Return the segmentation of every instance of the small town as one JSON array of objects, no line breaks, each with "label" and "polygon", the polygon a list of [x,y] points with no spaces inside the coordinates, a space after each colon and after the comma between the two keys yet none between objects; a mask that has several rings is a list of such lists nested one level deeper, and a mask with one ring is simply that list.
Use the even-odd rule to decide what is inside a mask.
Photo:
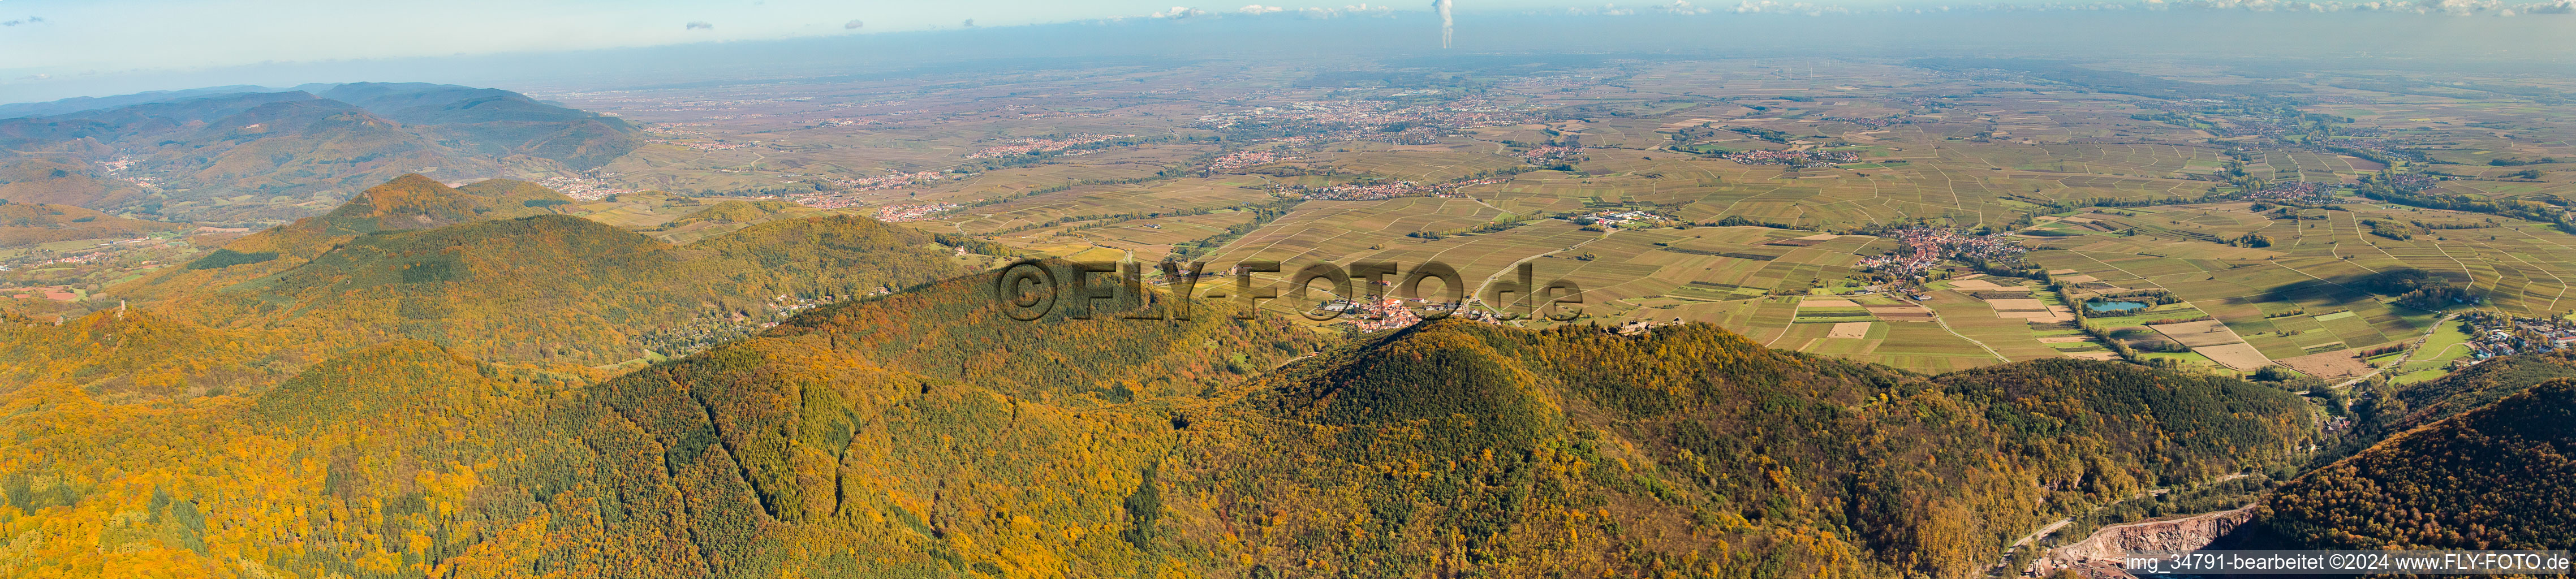
[{"label": "small town", "polygon": [[1578,158],[1583,154],[1583,149],[1577,146],[1547,145],[1522,152],[1519,156],[1529,163],[1536,165],[1550,165]]},{"label": "small town", "polygon": [[1260,165],[1293,160],[1299,158],[1270,151],[1259,151],[1247,150],[1229,153],[1219,156],[1210,162],[1209,169],[1216,171],[1236,171]]},{"label": "small town", "polygon": [[2009,238],[1996,235],[1971,235],[1949,228],[1916,227],[1883,232],[1880,236],[1899,242],[1898,248],[1890,253],[1862,258],[1858,266],[1908,279],[1918,279],[1945,260],[1954,257],[2009,264],[2018,264],[2029,249]]},{"label": "small town", "polygon": [[1783,164],[1800,167],[1825,166],[1859,161],[1860,157],[1856,151],[1832,151],[1794,150],[1750,150],[1724,154],[1721,158],[1747,165]]},{"label": "small town", "polygon": [[1849,123],[1872,129],[1882,129],[1911,122],[1901,116],[1890,115],[1892,116],[1861,118],[1837,117],[1824,117],[1819,120]]},{"label": "small town", "polygon": [[963,206],[951,203],[931,203],[914,205],[894,205],[877,208],[876,218],[881,221],[890,222],[908,222],[932,219]]},{"label": "small town", "polygon": [[1532,123],[1544,118],[1538,108],[1521,105],[1498,105],[1485,99],[1465,98],[1438,105],[1394,107],[1387,101],[1360,100],[1298,101],[1286,107],[1262,106],[1236,112],[1205,115],[1198,118],[1198,126],[1211,129],[1231,129],[1247,123],[1270,125],[1305,126],[1304,133],[1329,134],[1340,139],[1385,141],[1397,144],[1421,144],[1425,139],[1461,129]]},{"label": "small town", "polygon": [[2270,183],[2256,191],[2243,196],[2244,199],[2277,201],[2307,205],[2323,205],[2335,202],[2337,187],[2324,183],[2305,181],[2278,181]]},{"label": "small town", "polygon": [[[1391,296],[1370,300],[1336,300],[1323,308],[1349,318],[1346,322],[1355,326],[1361,331],[1377,331],[1406,328],[1419,323],[1423,320],[1404,305],[1405,300]],[[1434,310],[1441,305],[1433,305]]]},{"label": "small town", "polygon": [[576,200],[585,201],[595,201],[623,194],[634,193],[633,189],[618,187],[610,182],[601,179],[582,177],[549,177],[538,180],[538,183]]},{"label": "small town", "polygon": [[897,171],[893,171],[886,174],[872,177],[830,179],[826,182],[853,192],[875,191],[902,188],[945,180],[962,179],[973,176],[975,173],[949,173],[937,171],[925,171],[908,173]]},{"label": "small town", "polygon": [[2571,344],[2576,344],[2576,321],[2560,318],[2541,318],[2514,316],[2487,312],[2470,312],[2460,316],[2459,320],[2467,325],[2471,338],[2469,345],[2474,351],[2472,358],[2479,360],[2500,356],[2528,353],[2555,352],[2568,349]]},{"label": "small town", "polygon": [[1003,145],[988,147],[968,156],[969,159],[989,158],[1062,151],[1076,147],[1118,139],[1135,137],[1127,134],[1109,135],[1081,134],[1069,137],[1053,139],[1018,139]]},{"label": "small town", "polygon": [[692,140],[664,140],[659,142],[683,147],[700,151],[719,151],[739,149],[751,146],[757,142],[715,142]]},{"label": "small town", "polygon": [[1602,211],[1562,216],[1558,218],[1572,221],[1579,225],[1588,225],[1617,226],[1632,222],[1657,223],[1675,221],[1671,217],[1651,212],[1642,211],[1625,210],[1621,211]]},{"label": "small town", "polygon": [[1292,187],[1291,191],[1304,194],[1309,199],[1343,201],[1364,201],[1416,196],[1447,197],[1461,196],[1458,189],[1470,186],[1501,183],[1507,180],[1489,178],[1430,184],[1408,181],[1397,181],[1362,184],[1339,185],[1311,188],[1300,186]]}]

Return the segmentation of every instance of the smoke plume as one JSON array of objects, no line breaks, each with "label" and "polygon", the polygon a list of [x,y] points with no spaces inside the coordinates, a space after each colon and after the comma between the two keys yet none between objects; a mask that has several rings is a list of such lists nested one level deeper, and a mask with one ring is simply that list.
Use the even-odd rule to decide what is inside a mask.
[{"label": "smoke plume", "polygon": [[1453,0],[1433,0],[1432,7],[1438,14],[1441,20],[1441,44],[1444,49],[1450,48],[1453,34],[1452,5]]}]

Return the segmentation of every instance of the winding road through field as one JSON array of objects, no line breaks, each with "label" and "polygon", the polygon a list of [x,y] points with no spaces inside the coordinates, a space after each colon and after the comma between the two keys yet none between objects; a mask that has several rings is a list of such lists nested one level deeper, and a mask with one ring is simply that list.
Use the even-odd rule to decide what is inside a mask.
[{"label": "winding road through field", "polygon": [[[2371,373],[2331,386],[2336,389],[2345,389],[2379,375],[2387,372],[2387,368],[2375,368]],[[2455,313],[2445,315],[2427,329],[2418,339],[2428,341],[2430,336],[2439,331],[2445,324],[2449,323],[2459,315]],[[2388,367],[2402,368],[2406,363],[2410,362],[2413,356],[2420,351],[2421,342],[2418,348],[2405,351],[2397,360],[2391,363]],[[2436,356],[2442,353],[2436,351]]]}]

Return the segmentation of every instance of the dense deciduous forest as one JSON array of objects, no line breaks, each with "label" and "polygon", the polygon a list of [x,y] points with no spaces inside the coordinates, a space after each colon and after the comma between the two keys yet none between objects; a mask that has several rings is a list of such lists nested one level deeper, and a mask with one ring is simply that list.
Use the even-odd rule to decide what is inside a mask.
[{"label": "dense deciduous forest", "polygon": [[2576,380],[2559,378],[2396,436],[2361,453],[2308,474],[2282,488],[2262,504],[2257,519],[2227,538],[2226,545],[2252,548],[2339,549],[2503,549],[2564,550],[2576,547],[2576,472],[2570,453],[2576,447]]},{"label": "dense deciduous forest", "polygon": [[[681,246],[521,202],[561,196],[524,182],[492,180],[453,189],[414,175],[377,187],[332,213],[243,238],[204,260],[119,288],[154,305],[136,321],[102,325],[198,345],[163,345],[194,353],[175,376],[112,376],[111,368],[165,363],[128,356],[46,355],[26,358],[71,363],[82,357],[105,365],[44,371],[105,373],[70,378],[104,392],[164,396],[262,388],[310,363],[365,346],[396,340],[424,340],[485,361],[591,366],[688,353],[668,344],[690,341],[653,333],[655,329],[737,325],[752,330],[812,303],[878,294],[975,270],[923,233],[849,215],[773,220]],[[64,330],[32,328],[0,348],[61,349]],[[154,382],[156,391],[130,391],[123,382]],[[1,368],[33,377],[34,363]]]},{"label": "dense deciduous forest", "polygon": [[[1163,569],[1211,574],[1405,576],[1434,571],[1539,576],[1555,571],[1694,576],[1921,573],[1960,577],[1993,558],[2001,540],[2065,509],[2122,498],[2149,484],[2250,468],[2299,444],[2306,408],[2279,390],[2094,362],[2030,365],[1937,380],[1860,364],[1765,349],[1711,326],[1684,326],[1632,338],[1578,327],[1540,332],[1448,321],[1346,345],[1279,324],[1237,320],[1215,302],[1188,322],[1004,318],[989,305],[989,279],[977,276],[817,310],[755,338],[611,379],[478,361],[432,342],[402,341],[337,355],[256,396],[208,396],[180,406],[103,404],[82,389],[50,382],[12,395],[11,429],[39,435],[11,442],[8,464],[0,524],[33,530],[0,561],[15,571],[131,568],[147,557],[186,568],[233,570],[245,559],[302,576],[479,576],[483,573],[649,576],[836,574],[1122,575]],[[74,323],[143,335],[148,318],[103,313]]]},{"label": "dense deciduous forest", "polygon": [[[2096,517],[2100,507],[2245,473],[2285,474],[2318,457],[2356,454],[2288,484],[2266,503],[2260,539],[2301,546],[2567,547],[2566,515],[2499,506],[2564,502],[2570,395],[2576,368],[2561,358],[2507,357],[2438,381],[2365,391],[2348,435],[2320,431],[2324,410],[2275,386],[2119,363],[2045,359],[1932,376],[1765,347],[1714,326],[1685,323],[1630,336],[1581,325],[1533,331],[1450,319],[1383,334],[1335,336],[1235,314],[1229,301],[1189,301],[1187,319],[1126,319],[1185,306],[1168,295],[1014,321],[994,307],[994,273],[937,279],[965,267],[931,236],[853,216],[778,219],[680,247],[515,201],[552,194],[507,183],[452,189],[415,178],[383,186],[334,214],[243,239],[238,252],[278,256],[158,274],[173,308],[100,311],[62,324],[0,319],[0,469],[0,576],[103,576],[151,570],[211,577],[1196,576],[1253,577],[1974,577],[2002,558],[2001,547],[2052,519]],[[743,339],[670,361],[615,367],[627,329],[713,312],[747,316],[777,295],[834,301]]]}]

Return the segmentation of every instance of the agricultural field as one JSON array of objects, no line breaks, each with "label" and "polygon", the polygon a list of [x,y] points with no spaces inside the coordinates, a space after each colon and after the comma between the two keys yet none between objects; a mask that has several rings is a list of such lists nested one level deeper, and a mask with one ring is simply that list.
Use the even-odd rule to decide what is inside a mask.
[{"label": "agricultural field", "polygon": [[[2328,87],[2335,104],[2288,106],[2335,119],[2320,131],[2286,132],[2271,117],[2202,100],[2089,91],[2015,70],[1968,71],[1882,62],[1785,63],[1746,60],[1598,65],[1543,82],[1498,76],[1474,97],[1368,84],[1282,89],[1190,71],[1104,70],[1109,77],[1205,82],[1195,103],[1082,93],[1082,106],[997,115],[913,94],[902,103],[774,101],[768,120],[688,126],[695,138],[746,145],[722,151],[647,149],[625,160],[634,184],[815,183],[817,175],[931,171],[932,178],[894,188],[811,193],[857,206],[943,206],[916,227],[987,238],[1034,255],[1241,262],[1446,264],[1460,271],[1482,302],[1516,281],[1516,268],[1583,289],[1580,324],[1718,323],[1769,345],[1932,372],[2044,357],[2124,358],[2239,375],[2274,366],[2340,379],[2383,372],[2417,378],[2467,354],[2440,329],[2441,309],[2473,306],[2527,316],[2571,312],[2576,238],[2531,216],[2363,198],[2366,184],[2393,175],[2426,175],[2420,194],[2489,201],[2555,202],[2576,191],[2549,171],[2576,149],[2526,106]],[[1879,231],[1918,225],[2005,236],[2033,271],[1991,277],[1954,258],[1900,280],[1863,262],[1908,249]],[[1027,153],[1040,161],[979,157],[999,145],[1030,149],[1069,135],[1128,135],[1089,149]],[[2399,286],[2434,279],[2475,289],[2477,303],[2415,304]],[[2091,312],[2083,301],[2147,294],[2171,296],[2134,310]],[[664,214],[627,204],[590,213],[635,228]],[[2353,353],[2431,348],[2390,369]],[[635,119],[686,118],[621,100],[603,104]],[[1041,76],[1009,92],[1066,88],[1064,79]],[[1010,106],[998,88],[956,88]],[[2227,84],[2226,74],[2193,72],[2193,82]],[[2392,141],[2440,142],[2391,154]],[[2309,196],[2277,203],[2274,189]],[[1647,217],[1595,223],[1623,211]]]},{"label": "agricultural field", "polygon": [[[2576,238],[2559,225],[2576,198],[2576,135],[2551,118],[2557,102],[2541,92],[2505,94],[2328,72],[2303,72],[2308,92],[2260,92],[2280,80],[2185,63],[2106,70],[2168,76],[2165,90],[2106,90],[2060,66],[1867,59],[1599,59],[1434,71],[1409,61],[1355,59],[1304,63],[1128,63],[1003,74],[977,71],[546,94],[545,98],[634,122],[642,145],[581,175],[547,173],[586,192],[557,210],[681,244],[776,219],[829,214],[873,215],[997,257],[1206,262],[1218,273],[1240,262],[1442,264],[1459,271],[1480,317],[1513,309],[1497,301],[1526,267],[1535,283],[1579,287],[1583,301],[1573,322],[1494,319],[1512,325],[1599,324],[1637,331],[1671,323],[1715,323],[1768,345],[1931,372],[2050,357],[2125,359],[2239,376],[2277,367],[2322,378],[2423,380],[2477,359],[2440,320],[2463,310],[2550,317],[2576,311]],[[0,249],[16,286],[88,288],[186,259],[199,243],[265,225],[219,224],[106,266],[48,263],[113,240]],[[1918,248],[1901,232],[1938,230],[1978,242]],[[2092,311],[2095,302],[2150,299],[2134,309]]]}]

